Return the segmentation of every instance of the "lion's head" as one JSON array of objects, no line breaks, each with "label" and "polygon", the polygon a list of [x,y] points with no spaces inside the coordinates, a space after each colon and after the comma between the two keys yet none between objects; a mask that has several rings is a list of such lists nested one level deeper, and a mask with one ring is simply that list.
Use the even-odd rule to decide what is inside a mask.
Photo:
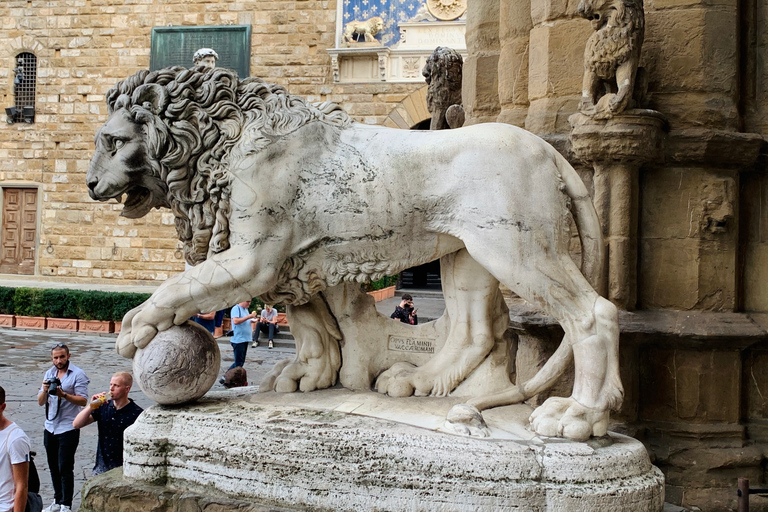
[{"label": "lion's head", "polygon": [[384,20],[380,17],[374,17],[368,20],[369,33],[372,35],[376,35],[384,29]]},{"label": "lion's head", "polygon": [[151,72],[143,70],[114,86],[107,94],[109,118],[96,135],[96,148],[88,171],[87,182],[91,198],[102,201],[126,198],[122,216],[137,218],[147,214],[152,208],[169,207],[175,215],[177,233],[184,246],[185,260],[193,265],[205,260],[209,254],[226,250],[229,246],[230,151],[239,139],[245,124],[262,134],[252,142],[258,150],[312,121],[319,121],[343,127],[352,121],[336,104],[311,105],[299,97],[290,95],[281,86],[268,84],[256,77],[239,81],[235,72],[226,69],[198,67],[190,69],[175,67]]},{"label": "lion's head", "polygon": [[463,59],[457,51],[446,47],[437,47],[427,59],[422,73],[428,86],[426,98],[428,110],[432,115],[431,129],[441,129],[445,127],[445,114],[447,109],[453,105],[460,105],[462,101],[462,75]]},{"label": "lion's head", "polygon": [[638,10],[642,16],[643,10],[643,4],[642,0],[581,0],[577,8],[577,14],[591,21],[594,30],[601,30],[612,16],[617,25],[621,26],[629,22],[635,22]]}]

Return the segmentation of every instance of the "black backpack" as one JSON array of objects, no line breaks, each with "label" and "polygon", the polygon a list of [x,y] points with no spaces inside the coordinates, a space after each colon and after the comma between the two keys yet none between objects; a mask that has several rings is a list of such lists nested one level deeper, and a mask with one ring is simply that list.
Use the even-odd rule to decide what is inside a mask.
[{"label": "black backpack", "polygon": [[43,506],[43,502],[39,493],[40,489],[40,479],[34,462],[34,458],[37,452],[31,451],[30,452],[28,483],[28,497],[25,512],[42,512]]}]

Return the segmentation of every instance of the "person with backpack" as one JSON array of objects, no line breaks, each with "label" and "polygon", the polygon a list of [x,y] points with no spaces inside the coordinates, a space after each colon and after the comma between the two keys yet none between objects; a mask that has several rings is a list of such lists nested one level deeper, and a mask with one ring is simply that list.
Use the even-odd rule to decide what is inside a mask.
[{"label": "person with backpack", "polygon": [[0,488],[0,512],[25,512],[27,505],[28,486],[30,459],[30,441],[28,437],[18,425],[6,418],[4,414],[6,407],[6,394],[4,389],[0,386],[0,448]]}]

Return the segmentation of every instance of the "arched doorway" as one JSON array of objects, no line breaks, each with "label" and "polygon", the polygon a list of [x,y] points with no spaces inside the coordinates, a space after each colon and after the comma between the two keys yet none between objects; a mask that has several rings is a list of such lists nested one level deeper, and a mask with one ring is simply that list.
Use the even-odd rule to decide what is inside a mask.
[{"label": "arched doorway", "polygon": [[[428,130],[430,125],[431,117],[427,109],[426,99],[427,85],[411,94],[399,103],[385,121],[384,125],[396,128],[415,130]],[[404,270],[401,274],[400,287],[407,289],[430,290],[441,290],[440,266],[439,260]]]}]

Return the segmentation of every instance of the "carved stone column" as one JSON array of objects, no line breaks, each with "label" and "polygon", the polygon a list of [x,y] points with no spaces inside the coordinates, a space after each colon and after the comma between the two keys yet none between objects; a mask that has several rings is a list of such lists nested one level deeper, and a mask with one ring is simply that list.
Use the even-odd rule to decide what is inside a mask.
[{"label": "carved stone column", "polygon": [[499,0],[469,1],[467,7],[466,41],[468,54],[464,62],[464,74],[462,95],[464,108],[466,113],[466,125],[495,121],[500,111],[498,88],[499,44]]},{"label": "carved stone column", "polygon": [[628,310],[634,309],[637,301],[637,223],[638,201],[638,170],[644,163],[660,159],[662,155],[662,137],[667,128],[667,122],[660,113],[650,110],[633,109],[607,120],[596,120],[581,114],[575,114],[569,118],[572,128],[570,136],[573,152],[577,158],[593,166],[594,170],[594,200],[606,243],[607,263],[605,280],[609,289],[600,291],[619,307]]},{"label": "carved stone column", "polygon": [[530,31],[532,27],[530,0],[502,1],[500,5],[500,52],[498,68],[498,89],[501,108],[497,121],[520,126],[524,126],[528,108],[528,73],[530,36]]}]

